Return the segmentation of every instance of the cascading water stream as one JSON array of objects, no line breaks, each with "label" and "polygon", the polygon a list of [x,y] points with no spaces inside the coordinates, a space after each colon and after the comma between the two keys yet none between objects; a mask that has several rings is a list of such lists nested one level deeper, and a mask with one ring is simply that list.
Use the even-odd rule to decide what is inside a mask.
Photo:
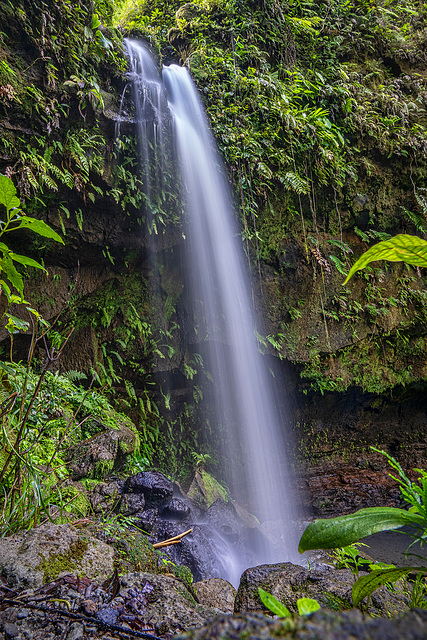
[{"label": "cascading water stream", "polygon": [[[172,131],[181,174],[187,219],[186,240],[186,263],[187,285],[191,292],[191,311],[195,324],[194,343],[199,345],[205,368],[212,374],[216,428],[221,430],[220,437],[224,445],[223,458],[227,460],[226,471],[227,483],[233,497],[242,502],[265,523],[263,531],[269,536],[275,528],[276,544],[270,544],[266,536],[266,545],[256,550],[258,563],[296,560],[296,538],[292,524],[296,519],[288,489],[289,475],[286,459],[286,416],[282,415],[280,393],[264,357],[260,354],[255,336],[256,319],[251,305],[250,284],[239,230],[236,221],[229,186],[196,89],[187,70],[174,64],[163,68],[162,96],[167,96],[168,107],[172,117]],[[143,45],[128,40],[127,46],[131,63],[137,53]],[[151,69],[146,79],[137,77],[142,86],[146,82],[145,92],[153,80]],[[144,70],[133,67],[133,73],[143,74]]]}]

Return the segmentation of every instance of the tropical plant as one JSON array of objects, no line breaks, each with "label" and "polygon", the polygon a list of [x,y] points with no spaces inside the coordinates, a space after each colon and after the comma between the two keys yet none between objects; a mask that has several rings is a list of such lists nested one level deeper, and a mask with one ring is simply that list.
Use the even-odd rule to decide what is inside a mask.
[{"label": "tropical plant", "polygon": [[[63,244],[61,237],[43,221],[26,215],[21,211],[21,204],[16,194],[16,189],[11,179],[6,176],[0,174],[0,205],[4,206],[3,218],[0,222],[0,237],[11,232],[24,229],[28,229],[40,235]],[[1,241],[0,250],[2,256],[0,260],[0,273],[2,277],[0,285],[9,305],[13,303],[23,303],[28,304],[24,299],[24,285],[22,277],[13,263],[40,269],[46,271],[43,265],[31,258],[15,253],[5,244]],[[13,287],[17,291],[18,295],[11,292]]]},{"label": "tropical plant", "polygon": [[[408,510],[390,507],[376,507],[362,509],[352,514],[329,519],[318,519],[308,525],[299,542],[299,552],[315,549],[333,549],[346,547],[366,537],[378,532],[398,529],[405,525],[411,525],[415,532],[411,534],[414,539],[413,545],[417,540],[422,544],[427,538],[427,472],[421,469],[414,469],[419,474],[418,483],[411,481],[396,460],[385,452],[381,451],[398,475],[389,475],[398,482],[402,497],[409,506]],[[427,567],[397,567],[378,568],[366,575],[361,577],[353,584],[352,592],[353,602],[355,607],[379,587],[385,584],[394,582],[403,577],[413,573],[427,574]]]},{"label": "tropical plant", "polygon": [[[259,587],[258,588],[258,593],[261,600],[265,607],[275,614],[282,618],[287,618],[292,615],[288,608],[274,597],[272,594]],[[314,599],[304,597],[297,599],[297,607],[299,615],[308,615],[320,609],[319,603]]]},{"label": "tropical plant", "polygon": [[343,284],[346,284],[356,272],[365,268],[371,263],[375,261],[384,260],[395,262],[401,261],[414,266],[423,267],[427,267],[427,241],[415,236],[400,234],[388,240],[383,241],[376,244],[369,249],[354,263]]}]

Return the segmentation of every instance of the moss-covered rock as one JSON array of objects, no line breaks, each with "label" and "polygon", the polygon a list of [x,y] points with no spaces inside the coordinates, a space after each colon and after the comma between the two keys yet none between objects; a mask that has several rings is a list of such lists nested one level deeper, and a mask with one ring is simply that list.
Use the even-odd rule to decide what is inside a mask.
[{"label": "moss-covered rock", "polygon": [[208,509],[217,500],[228,501],[228,492],[214,477],[203,469],[196,470],[196,472],[193,480],[187,494],[190,499],[198,506],[203,509]]},{"label": "moss-covered rock", "polygon": [[31,530],[0,539],[0,570],[10,586],[18,588],[26,587],[36,588],[63,573],[72,573],[100,581],[104,580],[113,572],[113,548],[79,529],[68,524],[57,524],[48,523]]},{"label": "moss-covered rock", "polygon": [[132,454],[137,449],[139,442],[134,430],[123,424],[116,429],[109,429],[80,442],[69,448],[68,455],[70,476],[74,479],[89,478],[101,480],[114,471],[120,471],[124,468],[128,455]]}]

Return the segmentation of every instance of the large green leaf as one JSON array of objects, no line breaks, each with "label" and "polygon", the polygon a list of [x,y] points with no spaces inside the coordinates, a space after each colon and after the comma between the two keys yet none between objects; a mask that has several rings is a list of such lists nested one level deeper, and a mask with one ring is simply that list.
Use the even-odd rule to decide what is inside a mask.
[{"label": "large green leaf", "polygon": [[320,604],[314,599],[304,597],[297,600],[297,606],[299,615],[309,615],[314,612],[320,609]]},{"label": "large green leaf", "polygon": [[1,174],[0,175],[0,203],[4,205],[8,211],[13,208],[20,208],[20,201],[16,195],[16,189],[11,179]]},{"label": "large green leaf", "polygon": [[22,228],[27,228],[42,236],[52,239],[63,244],[64,243],[61,237],[43,221],[32,218],[26,216],[22,216],[19,221],[21,223],[16,227],[14,227],[14,230]]},{"label": "large green leaf", "polygon": [[346,284],[353,275],[358,271],[364,268],[372,262],[380,260],[386,260],[396,262],[402,261],[408,264],[421,267],[427,267],[427,241],[415,236],[400,234],[388,240],[378,243],[365,252],[356,262],[351,269],[346,279],[343,284]]},{"label": "large green leaf", "polygon": [[418,524],[422,526],[426,523],[421,515],[400,509],[389,507],[373,507],[359,510],[355,513],[334,518],[316,520],[308,525],[300,539],[299,548],[300,553],[314,549],[327,549],[344,547],[374,533],[398,528],[406,524]]},{"label": "large green leaf", "polygon": [[391,583],[410,573],[422,571],[427,574],[427,570],[424,570],[419,567],[405,567],[403,568],[396,568],[373,571],[366,576],[363,576],[356,581],[352,589],[352,597],[354,606],[357,606],[364,598],[368,596],[379,587],[387,583]]},{"label": "large green leaf", "polygon": [[15,288],[21,296],[23,300],[23,290],[24,286],[22,277],[16,269],[11,258],[7,255],[3,255],[5,256],[0,260],[0,272],[3,271],[5,276]]},{"label": "large green leaf", "polygon": [[7,256],[16,262],[17,262],[26,266],[29,266],[41,269],[47,272],[44,266],[35,260],[31,258],[12,252],[5,244],[0,242],[0,250],[3,254]]},{"label": "large green leaf", "polygon": [[25,256],[11,252],[9,254],[12,259],[17,262],[26,266],[34,267],[40,269],[44,270],[46,273],[47,271],[44,266],[35,260],[26,256]]},{"label": "large green leaf", "polygon": [[258,592],[261,600],[268,610],[269,609],[272,613],[285,618],[291,616],[291,614],[287,607],[278,601],[273,595],[259,587],[258,588]]}]

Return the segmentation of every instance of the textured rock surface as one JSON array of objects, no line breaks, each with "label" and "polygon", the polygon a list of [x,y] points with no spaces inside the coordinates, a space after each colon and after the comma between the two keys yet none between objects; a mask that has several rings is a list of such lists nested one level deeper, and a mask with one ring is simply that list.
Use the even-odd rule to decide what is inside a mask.
[{"label": "textured rock surface", "polygon": [[125,488],[125,493],[143,494],[147,508],[159,507],[163,507],[169,504],[173,495],[173,484],[163,474],[152,471],[139,473],[131,477],[126,481]]},{"label": "textured rock surface", "polygon": [[413,610],[397,620],[365,617],[357,610],[343,612],[321,611],[307,617],[299,617],[295,622],[283,620],[272,620],[260,614],[251,614],[219,617],[203,628],[194,630],[178,638],[192,640],[240,640],[244,638],[252,640],[276,640],[282,638],[297,640],[424,640],[427,636],[427,610]]},{"label": "textured rock surface", "polygon": [[[274,565],[264,565],[247,569],[242,575],[235,602],[235,612],[254,611],[266,610],[258,595],[258,586],[270,592],[292,612],[297,612],[297,598],[307,597],[316,599],[321,606],[334,609],[348,609],[352,608],[351,590],[354,583],[354,577],[349,569],[336,570],[328,566],[315,570],[309,570],[297,565],[289,563],[283,563]],[[392,593],[383,587],[372,594],[368,611],[375,615],[395,615],[407,609],[407,602],[401,594]]]},{"label": "textured rock surface", "polygon": [[218,614],[217,610],[198,604],[182,582],[172,577],[145,573],[132,573],[121,577],[121,584],[125,589],[134,588],[140,589],[147,580],[154,588],[148,599],[149,605],[150,622],[155,628],[157,634],[172,633],[178,633],[191,627],[200,627],[209,619]]},{"label": "textured rock surface", "polygon": [[214,607],[225,613],[232,613],[234,610],[234,604],[236,593],[236,589],[228,582],[222,579],[212,578],[214,579],[204,580],[193,584],[194,589],[196,592],[200,603],[207,606]]},{"label": "textured rock surface", "polygon": [[82,478],[90,478],[101,479],[115,470],[120,470],[126,460],[126,456],[134,451],[136,446],[137,440],[135,433],[125,425],[121,425],[119,429],[108,429],[90,438],[70,447],[68,454],[69,465],[68,467],[71,475],[74,480],[78,480]]},{"label": "textured rock surface", "polygon": [[73,526],[66,524],[58,525],[47,523],[29,531],[5,538],[0,539],[0,573],[12,588],[37,587],[63,573],[75,573],[91,577],[101,581],[106,579],[113,571],[113,548],[95,538],[83,533]]}]

